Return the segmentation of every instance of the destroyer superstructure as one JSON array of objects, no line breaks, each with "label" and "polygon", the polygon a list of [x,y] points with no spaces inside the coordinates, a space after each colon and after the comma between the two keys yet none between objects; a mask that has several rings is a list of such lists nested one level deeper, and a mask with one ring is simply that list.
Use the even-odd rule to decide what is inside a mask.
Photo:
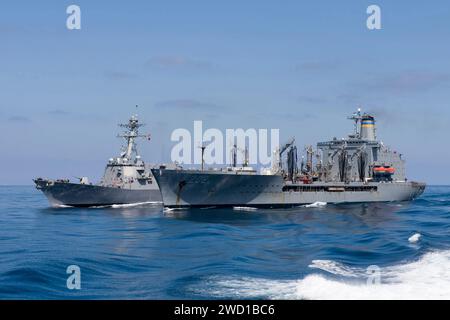
[{"label": "destroyer superstructure", "polygon": [[336,203],[357,202],[407,201],[418,197],[425,189],[425,183],[408,181],[405,175],[404,162],[402,155],[390,149],[376,138],[374,115],[364,114],[359,110],[350,117],[355,123],[354,132],[347,137],[318,143],[315,151],[310,145],[304,149],[306,154],[298,167],[297,148],[293,139],[274,152],[276,156],[272,168],[262,170],[260,174],[251,168],[233,166],[219,170],[187,170],[182,168],[172,169],[162,168],[152,170],[161,190],[164,206],[169,207],[234,206],[269,207],[286,207],[318,202]]},{"label": "destroyer superstructure", "polygon": [[47,197],[50,203],[54,206],[62,205],[73,206],[83,206],[81,207],[121,204],[152,202],[161,202],[161,197],[157,184],[151,172],[152,165],[146,164],[141,158],[137,149],[136,139],[141,138],[149,139],[149,135],[145,135],[139,134],[139,128],[143,126],[139,121],[137,116],[133,115],[127,123],[118,125],[126,130],[117,137],[125,138],[125,143],[119,156],[108,160],[102,179],[98,184],[92,184],[87,177],[81,177],[77,183],[70,182],[70,179],[55,179],[57,180],[39,178],[32,180],[36,183],[36,188],[42,191]]}]

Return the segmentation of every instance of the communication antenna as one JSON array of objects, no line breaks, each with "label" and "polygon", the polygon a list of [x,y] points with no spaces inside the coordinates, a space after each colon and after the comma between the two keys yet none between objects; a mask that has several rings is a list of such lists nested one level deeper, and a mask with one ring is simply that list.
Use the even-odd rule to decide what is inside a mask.
[{"label": "communication antenna", "polygon": [[248,167],[249,163],[249,155],[248,148],[249,147],[245,146],[244,153],[244,161],[243,165],[244,167]]},{"label": "communication antenna", "polygon": [[359,128],[358,124],[361,119],[362,119],[361,112],[361,107],[358,107],[357,111],[355,112],[350,116],[347,118],[354,121],[354,135],[357,137],[359,137],[360,134],[358,128]]},{"label": "communication antenna", "polygon": [[134,157],[138,156],[138,153],[136,143],[136,138],[145,138],[149,139],[149,135],[143,135],[139,134],[139,130],[144,124],[139,122],[137,115],[133,115],[128,121],[127,123],[123,123],[119,124],[119,127],[124,128],[125,131],[117,136],[125,139],[126,143],[122,148],[121,158],[127,158],[125,159],[130,160]]},{"label": "communication antenna", "polygon": [[237,151],[239,150],[242,154],[244,159],[242,165],[243,167],[247,167],[249,164],[249,153],[247,145],[246,147],[245,145],[244,149],[237,147],[236,143],[234,146],[235,148],[235,156],[234,163],[236,167],[237,165]]},{"label": "communication antenna", "polygon": [[232,167],[236,167],[237,165],[237,145],[235,144],[233,144],[233,146],[231,150],[231,165]]},{"label": "communication antenna", "polygon": [[306,169],[309,174],[312,174],[313,164],[313,155],[314,153],[313,148],[310,144],[309,146],[306,146],[305,149],[307,157],[306,160]]}]

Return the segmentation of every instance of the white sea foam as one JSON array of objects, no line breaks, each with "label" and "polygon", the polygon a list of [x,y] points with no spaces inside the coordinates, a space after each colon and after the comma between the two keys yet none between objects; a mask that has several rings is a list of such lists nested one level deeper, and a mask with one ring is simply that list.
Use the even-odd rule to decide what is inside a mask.
[{"label": "white sea foam", "polygon": [[409,238],[408,239],[409,242],[411,243],[415,243],[419,241],[421,237],[421,234],[420,233],[416,233]]},{"label": "white sea foam", "polygon": [[113,208],[126,208],[139,206],[154,205],[160,205],[163,203],[159,201],[150,201],[148,202],[143,202],[124,204],[114,204],[110,206]]},{"label": "white sea foam", "polygon": [[174,208],[164,207],[163,211],[166,213],[168,213],[176,211],[184,211],[187,209],[185,208]]},{"label": "white sea foam", "polygon": [[365,268],[353,268],[328,260],[314,260],[310,266],[334,274],[334,277],[316,273],[311,274],[300,280],[273,280],[257,278],[209,278],[207,293],[219,297],[256,298],[262,297],[272,299],[450,299],[450,250],[427,253],[417,261],[380,268],[381,284],[367,284],[368,275]]},{"label": "white sea foam", "polygon": [[52,206],[55,208],[72,208],[73,206],[66,205],[62,204],[53,204]]},{"label": "white sea foam", "polygon": [[361,276],[361,273],[356,271],[356,269],[346,266],[343,264],[330,260],[313,260],[309,266],[311,268],[321,269],[322,270],[332,274],[349,277],[356,277]]},{"label": "white sea foam", "polygon": [[308,208],[312,208],[323,207],[327,205],[327,204],[328,203],[324,202],[316,201],[318,202],[313,202],[315,203],[305,205],[304,207]]},{"label": "white sea foam", "polygon": [[142,202],[123,204],[114,204],[104,205],[94,206],[88,207],[92,209],[107,208],[116,208],[114,209],[126,208],[142,206],[159,205],[163,204],[161,203],[163,202],[155,201],[151,201],[147,202]]},{"label": "white sea foam", "polygon": [[236,206],[232,208],[234,209],[232,210],[241,211],[255,211],[258,209],[254,207],[237,206]]}]

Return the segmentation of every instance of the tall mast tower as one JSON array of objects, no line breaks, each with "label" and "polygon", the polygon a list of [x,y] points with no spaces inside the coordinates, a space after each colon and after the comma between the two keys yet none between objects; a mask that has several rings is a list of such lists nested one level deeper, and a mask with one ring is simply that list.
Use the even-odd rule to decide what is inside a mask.
[{"label": "tall mast tower", "polygon": [[126,142],[126,146],[124,146],[124,151],[121,155],[122,159],[132,160],[134,161],[138,155],[136,143],[136,138],[145,138],[149,139],[149,135],[139,135],[139,128],[145,125],[145,124],[139,122],[137,114],[135,114],[129,119],[128,123],[123,124],[119,124],[119,127],[127,129],[121,134],[118,134],[118,137],[124,138]]}]

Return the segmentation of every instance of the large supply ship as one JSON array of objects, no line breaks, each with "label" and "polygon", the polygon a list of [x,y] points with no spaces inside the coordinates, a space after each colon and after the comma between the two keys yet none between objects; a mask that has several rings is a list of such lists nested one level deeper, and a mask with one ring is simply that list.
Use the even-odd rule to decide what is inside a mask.
[{"label": "large supply ship", "polygon": [[338,203],[408,201],[420,196],[425,188],[425,183],[409,181],[405,174],[405,162],[401,154],[391,149],[376,139],[375,120],[373,115],[361,112],[359,108],[350,118],[354,123],[354,132],[347,137],[318,143],[315,151],[312,146],[305,148],[305,158],[298,167],[297,150],[294,139],[274,151],[276,158],[271,168],[264,168],[259,172],[248,165],[238,166],[234,163],[228,168],[204,170],[160,167],[152,169],[153,174],[157,180],[165,207],[175,208],[182,207],[290,207],[319,202],[326,203]]}]

